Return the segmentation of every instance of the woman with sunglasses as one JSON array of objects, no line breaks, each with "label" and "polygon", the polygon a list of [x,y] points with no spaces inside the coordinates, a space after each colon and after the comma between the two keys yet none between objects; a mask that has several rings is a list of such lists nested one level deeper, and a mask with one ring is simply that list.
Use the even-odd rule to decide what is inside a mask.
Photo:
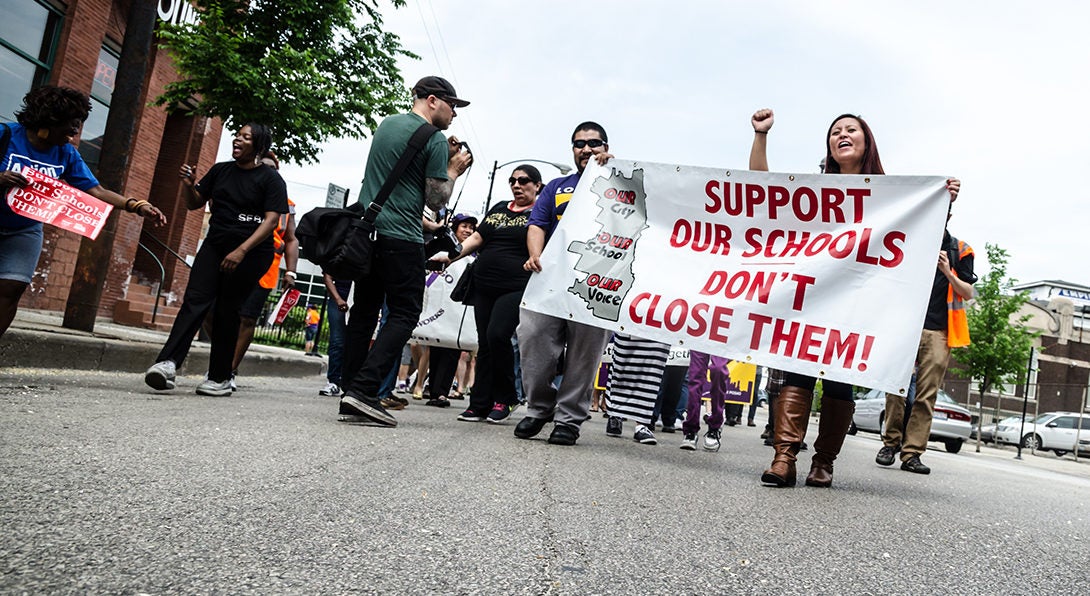
[{"label": "woman with sunglasses", "polygon": [[[796,457],[806,433],[816,378],[786,371],[784,384],[775,403],[773,438],[775,454],[772,464],[761,476],[762,483],[783,487],[796,485]],[[813,444],[814,452],[811,469],[805,482],[807,486],[830,487],[832,483],[833,463],[840,451],[851,423],[855,407],[851,385],[824,379],[818,435]],[[873,132],[860,116],[846,114],[835,117],[827,132],[823,174],[884,175]],[[768,171],[766,152],[767,136],[774,122],[774,115],[771,109],[757,110],[751,119],[755,134],[748,168],[755,171]],[[951,177],[947,182],[951,202],[957,199],[961,181]]]},{"label": "woman with sunglasses", "polygon": [[540,171],[532,165],[523,164],[516,167],[508,181],[513,197],[511,201],[498,204],[489,210],[478,226],[476,232],[463,242],[460,258],[477,252],[478,256],[471,272],[473,278],[470,293],[464,302],[473,306],[478,337],[476,376],[468,407],[457,419],[464,421],[485,421],[498,424],[507,419],[519,404],[515,390],[514,353],[511,341],[519,321],[519,309],[523,293],[531,274],[522,267],[529,257],[527,246],[527,225],[530,213],[543,186]]}]

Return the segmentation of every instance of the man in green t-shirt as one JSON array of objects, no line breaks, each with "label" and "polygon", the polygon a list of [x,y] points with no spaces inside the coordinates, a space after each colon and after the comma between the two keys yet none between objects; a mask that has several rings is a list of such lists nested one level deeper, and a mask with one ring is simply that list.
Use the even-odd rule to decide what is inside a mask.
[{"label": "man in green t-shirt", "polygon": [[[344,378],[346,392],[339,403],[340,421],[376,423],[393,427],[398,423],[382,406],[377,396],[382,380],[394,365],[417,323],[421,312],[425,278],[422,215],[425,206],[437,210],[445,206],[451,196],[454,180],[466,171],[472,161],[471,153],[463,151],[457,137],[447,138],[437,131],[411,164],[390,195],[376,221],[377,236],[371,274],[355,282],[354,304],[350,312],[345,349]],[[447,129],[456,115],[455,109],[467,106],[469,102],[458,98],[452,85],[441,77],[427,76],[413,86],[414,100],[411,113],[387,117],[374,132],[359,202],[367,206],[377,194],[405,150],[409,140],[420,125],[429,122],[441,131]],[[388,309],[388,318],[371,345],[370,340],[377,323],[379,312],[385,302]]]}]

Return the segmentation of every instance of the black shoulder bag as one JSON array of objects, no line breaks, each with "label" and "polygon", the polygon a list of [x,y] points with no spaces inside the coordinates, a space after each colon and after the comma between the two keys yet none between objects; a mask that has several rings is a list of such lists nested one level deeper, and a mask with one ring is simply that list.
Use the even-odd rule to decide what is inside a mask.
[{"label": "black shoulder bag", "polygon": [[322,268],[324,273],[341,280],[357,280],[370,273],[373,256],[373,244],[377,237],[374,224],[386,201],[412,162],[438,128],[429,123],[424,123],[414,132],[401,156],[375,198],[361,215],[361,203],[345,209],[329,208],[315,208],[302,216],[296,229],[296,235],[304,252],[304,257]]}]

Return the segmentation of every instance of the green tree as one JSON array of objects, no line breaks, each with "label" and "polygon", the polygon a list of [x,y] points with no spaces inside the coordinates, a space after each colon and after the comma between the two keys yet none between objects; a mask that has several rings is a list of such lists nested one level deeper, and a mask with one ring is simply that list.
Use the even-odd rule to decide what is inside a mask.
[{"label": "green tree", "polygon": [[1024,324],[1030,315],[1025,315],[1012,322],[1011,318],[1029,299],[1025,292],[1015,294],[1010,291],[1017,281],[1007,277],[1008,252],[997,245],[987,244],[986,251],[991,270],[975,284],[975,296],[967,311],[971,342],[970,346],[954,349],[953,355],[966,369],[953,369],[956,375],[979,379],[978,389],[982,396],[995,385],[1019,382],[1025,376],[1030,350],[1038,333],[1026,329]]},{"label": "green tree", "polygon": [[[222,117],[230,128],[252,120],[269,124],[277,130],[279,154],[296,163],[315,162],[318,144],[330,136],[361,138],[376,127],[379,118],[404,110],[408,105],[408,94],[396,63],[398,56],[417,57],[401,47],[399,36],[382,30],[383,21],[375,0],[193,0],[201,21],[197,24],[165,25],[159,36],[171,54],[183,80],[170,84],[155,103],[175,109],[185,106],[202,115]],[[391,0],[395,7],[404,6],[404,0]]]}]

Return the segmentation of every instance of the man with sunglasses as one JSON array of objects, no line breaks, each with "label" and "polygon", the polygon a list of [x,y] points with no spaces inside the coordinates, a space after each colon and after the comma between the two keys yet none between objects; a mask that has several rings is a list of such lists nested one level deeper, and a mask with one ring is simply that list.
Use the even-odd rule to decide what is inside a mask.
[{"label": "man with sunglasses", "polygon": [[[398,421],[384,409],[378,396],[383,379],[393,368],[419,319],[422,308],[425,277],[422,214],[425,206],[437,211],[448,203],[455,179],[467,170],[472,161],[471,153],[463,150],[457,137],[446,138],[440,131],[448,129],[456,115],[456,109],[468,106],[469,102],[458,98],[452,85],[440,76],[423,77],[412,89],[414,97],[412,112],[388,117],[379,125],[373,136],[360,197],[361,205],[368,205],[378,193],[406,148],[415,131],[426,122],[438,128],[398,182],[375,221],[377,235],[372,271],[355,284],[354,304],[351,308],[345,347],[344,379],[346,392],[340,401],[340,421],[373,423],[393,427]],[[378,314],[384,302],[388,309],[387,319],[372,344],[370,340],[378,320]]]},{"label": "man with sunglasses", "polygon": [[[523,386],[527,402],[528,415],[515,427],[514,436],[528,440],[538,434],[549,421],[555,422],[548,443],[560,445],[574,445],[578,438],[581,425],[588,417],[593,382],[602,352],[609,340],[610,331],[569,320],[522,309],[517,334],[521,358]],[[561,218],[586,166],[593,157],[602,165],[612,157],[608,152],[608,140],[604,127],[589,121],[577,125],[571,139],[576,173],[552,180],[542,190],[529,218],[527,238],[529,257],[523,267],[526,271],[539,272],[543,269],[540,260],[544,247]],[[553,385],[563,355],[563,378],[557,388]]]}]

